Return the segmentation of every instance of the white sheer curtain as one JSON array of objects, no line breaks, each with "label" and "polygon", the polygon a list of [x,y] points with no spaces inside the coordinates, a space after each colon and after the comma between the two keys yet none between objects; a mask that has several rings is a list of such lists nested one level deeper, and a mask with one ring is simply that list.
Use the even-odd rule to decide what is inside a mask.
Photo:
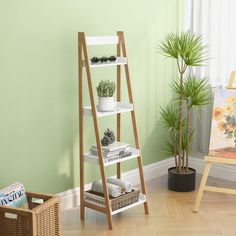
[{"label": "white sheer curtain", "polygon": [[[189,30],[192,32],[203,35],[204,43],[209,46],[208,50],[209,54],[208,55],[209,60],[206,67],[197,68],[194,72],[201,76],[207,75],[213,87],[224,86],[229,78],[231,70],[236,70],[236,0],[185,0],[184,5],[184,30]],[[199,151],[207,154],[209,145],[211,118],[211,107],[204,107],[198,112],[194,112],[193,122],[195,127],[196,134],[193,147]]]},{"label": "white sheer curtain", "polygon": [[189,30],[195,33],[203,35],[203,39],[208,46],[209,56],[208,66],[201,68],[198,72],[201,74],[208,75],[211,82],[213,86],[221,85],[225,85],[229,77],[231,71],[236,69],[236,0],[185,0],[184,19],[184,29]]}]

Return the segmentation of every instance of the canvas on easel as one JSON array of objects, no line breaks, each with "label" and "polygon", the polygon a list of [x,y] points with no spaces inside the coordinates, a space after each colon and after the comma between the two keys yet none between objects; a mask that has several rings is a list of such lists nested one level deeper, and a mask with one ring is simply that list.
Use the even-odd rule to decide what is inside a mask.
[{"label": "canvas on easel", "polygon": [[211,134],[209,152],[208,156],[205,156],[204,160],[206,161],[205,167],[200,186],[198,192],[194,208],[194,212],[197,212],[200,206],[201,201],[202,197],[204,191],[216,192],[232,194],[236,194],[236,189],[229,189],[210,186],[206,186],[206,184],[210,169],[212,163],[236,164],[236,87],[233,85],[236,78],[236,72],[233,71],[229,80],[228,85],[225,89],[217,89],[214,94],[214,103],[212,115],[212,119]]},{"label": "canvas on easel", "polygon": [[226,158],[236,158],[236,90],[223,89],[219,89],[215,91],[214,100],[214,104],[212,116],[211,136],[210,141],[209,156],[221,157]]}]

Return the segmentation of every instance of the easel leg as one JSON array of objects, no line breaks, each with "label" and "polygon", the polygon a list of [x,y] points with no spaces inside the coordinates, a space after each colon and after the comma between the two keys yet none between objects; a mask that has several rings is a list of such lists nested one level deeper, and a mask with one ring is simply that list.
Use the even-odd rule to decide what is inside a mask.
[{"label": "easel leg", "polygon": [[206,163],[204,171],[201,182],[198,192],[194,207],[193,211],[196,212],[198,212],[200,205],[204,189],[206,184],[210,169],[212,163],[210,162],[206,162]]}]

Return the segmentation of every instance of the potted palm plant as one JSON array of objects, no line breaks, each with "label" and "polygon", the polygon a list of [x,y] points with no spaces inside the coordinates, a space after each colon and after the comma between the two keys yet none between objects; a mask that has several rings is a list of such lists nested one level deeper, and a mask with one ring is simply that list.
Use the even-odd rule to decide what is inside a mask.
[{"label": "potted palm plant", "polygon": [[114,111],[114,95],[116,87],[116,84],[113,82],[108,81],[110,80],[101,80],[96,88],[98,97],[98,106],[100,111],[105,111],[103,112],[110,111]]},{"label": "potted palm plant", "polygon": [[168,188],[175,191],[184,192],[193,191],[195,187],[196,171],[192,168],[189,167],[189,159],[190,147],[193,137],[194,131],[191,127],[191,113],[194,108],[198,108],[210,103],[211,99],[211,88],[207,78],[205,77],[201,78],[192,74],[186,73],[187,67],[193,67],[202,66],[206,59],[206,46],[203,44],[201,35],[196,35],[189,32],[183,32],[179,34],[170,34],[166,36],[164,40],[160,42],[159,48],[162,55],[172,58],[176,60],[179,76],[179,77],[172,82],[170,86],[171,89],[174,94],[174,100],[171,105],[167,106],[166,108],[162,108],[160,113],[164,124],[168,131],[168,140],[166,146],[164,148],[168,156],[174,156],[175,166],[168,169]]}]

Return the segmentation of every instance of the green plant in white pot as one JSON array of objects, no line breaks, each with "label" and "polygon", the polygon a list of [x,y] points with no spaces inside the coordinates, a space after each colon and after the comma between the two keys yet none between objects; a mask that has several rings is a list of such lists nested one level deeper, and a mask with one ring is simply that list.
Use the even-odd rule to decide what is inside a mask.
[{"label": "green plant in white pot", "polygon": [[98,98],[98,102],[99,110],[102,111],[106,112],[109,111],[114,111],[114,95],[116,87],[116,84],[113,82],[108,81],[110,80],[103,80],[101,81],[100,81],[98,86],[96,87]]},{"label": "green plant in white pot", "polygon": [[169,168],[168,173],[168,188],[171,190],[185,192],[195,190],[195,181],[196,177],[195,170],[189,167],[189,156],[192,138],[193,138],[194,131],[191,127],[191,112],[194,108],[198,108],[211,102],[211,87],[206,77],[200,78],[195,75],[185,75],[187,67],[195,67],[202,66],[206,59],[206,46],[203,44],[201,35],[196,35],[189,32],[183,32],[179,34],[169,34],[160,44],[160,51],[162,55],[175,59],[179,73],[179,77],[174,80],[170,86],[175,98],[171,105],[161,109],[161,116],[169,135],[169,139],[165,147],[168,156],[174,156],[175,162],[175,167]]}]

